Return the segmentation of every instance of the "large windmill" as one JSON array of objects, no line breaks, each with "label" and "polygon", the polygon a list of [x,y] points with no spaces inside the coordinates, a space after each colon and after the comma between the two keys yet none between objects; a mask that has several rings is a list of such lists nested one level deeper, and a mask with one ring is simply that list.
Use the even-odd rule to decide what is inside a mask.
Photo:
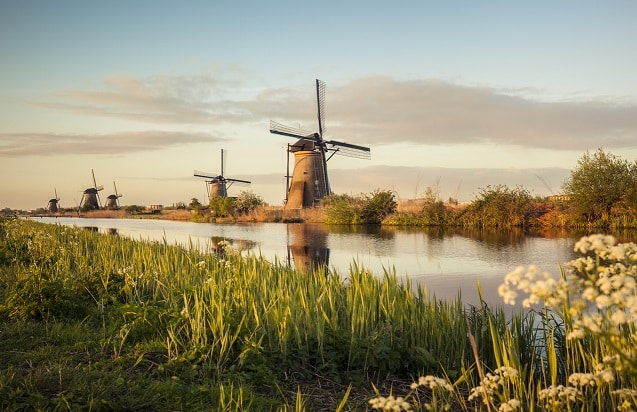
[{"label": "large windmill", "polygon": [[227,197],[227,189],[235,183],[242,184],[250,184],[250,181],[224,177],[224,169],[225,153],[224,149],[221,149],[221,172],[218,176],[211,173],[194,170],[194,176],[198,177],[202,177],[206,179],[206,186],[208,197],[211,202],[214,197]]},{"label": "large windmill", "polygon": [[86,207],[88,205],[95,209],[99,209],[100,207],[99,191],[104,190],[103,186],[97,186],[94,172],[92,169],[92,175],[94,186],[86,189],[83,192],[83,196],[81,201],[79,207],[80,208]]},{"label": "large windmill", "polygon": [[119,208],[119,205],[118,198],[122,197],[122,193],[118,193],[115,182],[114,180],[113,182],[115,194],[112,194],[107,197],[105,207],[108,209],[115,209]]},{"label": "large windmill", "polygon": [[316,94],[318,114],[318,132],[311,132],[297,128],[289,127],[273,121],[270,122],[270,132],[298,139],[294,144],[288,144],[288,158],[290,153],[294,153],[294,165],[291,183],[288,171],[287,175],[286,209],[296,209],[314,206],[324,197],[331,194],[331,190],[327,170],[327,162],[335,154],[357,158],[370,159],[370,148],[333,140],[324,139],[325,129],[325,83],[316,78]]},{"label": "large windmill", "polygon": [[57,213],[59,210],[59,201],[60,199],[57,194],[57,190],[55,188],[54,190],[55,194],[55,198],[53,198],[49,200],[47,205],[46,210],[51,213]]}]

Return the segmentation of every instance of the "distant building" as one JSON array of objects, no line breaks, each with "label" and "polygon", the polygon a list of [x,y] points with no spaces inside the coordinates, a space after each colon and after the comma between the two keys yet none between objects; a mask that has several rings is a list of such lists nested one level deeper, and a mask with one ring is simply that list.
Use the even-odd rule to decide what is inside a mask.
[{"label": "distant building", "polygon": [[558,195],[554,195],[548,196],[548,200],[553,201],[569,201],[570,199],[570,195],[560,194]]}]

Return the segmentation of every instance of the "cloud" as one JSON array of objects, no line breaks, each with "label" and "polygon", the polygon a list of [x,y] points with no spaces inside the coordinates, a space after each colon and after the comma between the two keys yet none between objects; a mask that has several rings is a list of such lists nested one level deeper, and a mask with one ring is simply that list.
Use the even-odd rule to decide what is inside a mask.
[{"label": "cloud", "polygon": [[[633,147],[637,130],[637,105],[624,101],[623,97],[569,101],[545,101],[529,96],[529,89],[512,90],[462,85],[434,79],[425,79],[404,81],[386,77],[367,77],[332,86],[328,84],[326,94],[326,138],[369,146],[403,143],[430,145],[495,144],[561,150],[583,151],[592,148],[612,148]],[[308,82],[307,87],[269,88],[253,94],[243,83],[209,75],[187,76],[158,76],[145,77],[119,76],[108,77],[96,90],[78,90],[62,92],[36,104],[40,106],[96,116],[103,116],[155,124],[260,125],[266,128],[270,119],[307,130],[317,130],[315,94],[313,82]]]},{"label": "cloud", "polygon": [[[503,90],[487,87],[466,86],[430,79],[407,81],[401,81],[386,77],[370,77],[355,80],[339,86],[328,87],[326,93],[326,112],[327,138],[359,144],[373,145],[397,143],[412,143],[434,145],[452,145],[489,143],[562,150],[579,150],[602,147],[633,147],[637,131],[637,106],[613,101],[542,101]],[[298,97],[287,97],[283,92],[273,91],[261,97],[277,112],[283,123],[294,124],[305,120],[304,129],[317,130],[315,116],[301,120],[299,108],[306,106],[311,95],[304,95],[305,103]],[[270,99],[280,99],[275,105]]]},{"label": "cloud", "polygon": [[33,102],[36,106],[73,112],[78,114],[114,118],[156,124],[162,123],[181,124],[199,124],[219,122],[236,122],[245,118],[245,113],[241,112],[241,106],[235,102],[227,102],[224,97],[228,90],[228,84],[209,75],[187,76],[174,76],[158,75],[145,78],[137,78],[130,75],[108,76],[101,85],[93,90],[74,90],[55,93],[49,100]]},{"label": "cloud", "polygon": [[196,133],[177,131],[136,131],[102,134],[65,134],[43,133],[0,133],[0,156],[54,155],[59,154],[117,154],[159,149],[174,146],[192,143],[220,141],[225,139],[204,133]]}]

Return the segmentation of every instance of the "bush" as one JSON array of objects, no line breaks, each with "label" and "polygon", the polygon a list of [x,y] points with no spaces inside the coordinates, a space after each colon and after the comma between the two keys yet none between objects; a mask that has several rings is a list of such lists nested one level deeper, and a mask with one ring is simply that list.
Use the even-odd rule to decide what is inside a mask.
[{"label": "bush", "polygon": [[326,223],[331,224],[379,224],[389,215],[396,211],[397,205],[393,192],[389,191],[376,190],[370,194],[357,197],[353,197],[348,195],[331,195],[323,199],[322,205],[325,207]]},{"label": "bush", "polygon": [[494,187],[488,186],[482,189],[477,199],[465,210],[460,219],[463,226],[482,227],[494,227],[507,228],[524,226],[528,221],[529,208],[532,198],[528,191],[520,187],[511,189],[504,185],[498,185]]},{"label": "bush", "polygon": [[246,214],[254,211],[257,207],[262,206],[265,204],[264,200],[259,196],[250,191],[241,191],[235,200],[234,205],[235,212],[241,214]]}]

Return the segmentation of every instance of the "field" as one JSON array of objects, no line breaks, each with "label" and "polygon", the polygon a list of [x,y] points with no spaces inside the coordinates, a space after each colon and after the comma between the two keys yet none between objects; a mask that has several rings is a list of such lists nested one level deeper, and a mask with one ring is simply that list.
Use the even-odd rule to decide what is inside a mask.
[{"label": "field", "polygon": [[0,224],[0,407],[5,410],[192,410],[257,411],[300,410],[319,411],[354,410],[528,410],[559,411],[636,410],[637,368],[634,318],[637,313],[635,287],[637,248],[633,245],[617,245],[611,237],[592,236],[578,242],[583,258],[563,266],[562,276],[551,277],[530,267],[513,270],[500,290],[506,302],[526,296],[526,303],[545,302],[545,311],[535,312],[521,308],[510,317],[501,308],[465,307],[460,296],[455,301],[432,301],[425,290],[413,291],[392,273],[373,274],[356,267],[350,273],[298,272],[282,263],[268,263],[254,256],[245,258],[229,249],[222,255],[204,254],[158,242],[141,242],[69,227],[49,225],[18,219],[1,219]]}]

